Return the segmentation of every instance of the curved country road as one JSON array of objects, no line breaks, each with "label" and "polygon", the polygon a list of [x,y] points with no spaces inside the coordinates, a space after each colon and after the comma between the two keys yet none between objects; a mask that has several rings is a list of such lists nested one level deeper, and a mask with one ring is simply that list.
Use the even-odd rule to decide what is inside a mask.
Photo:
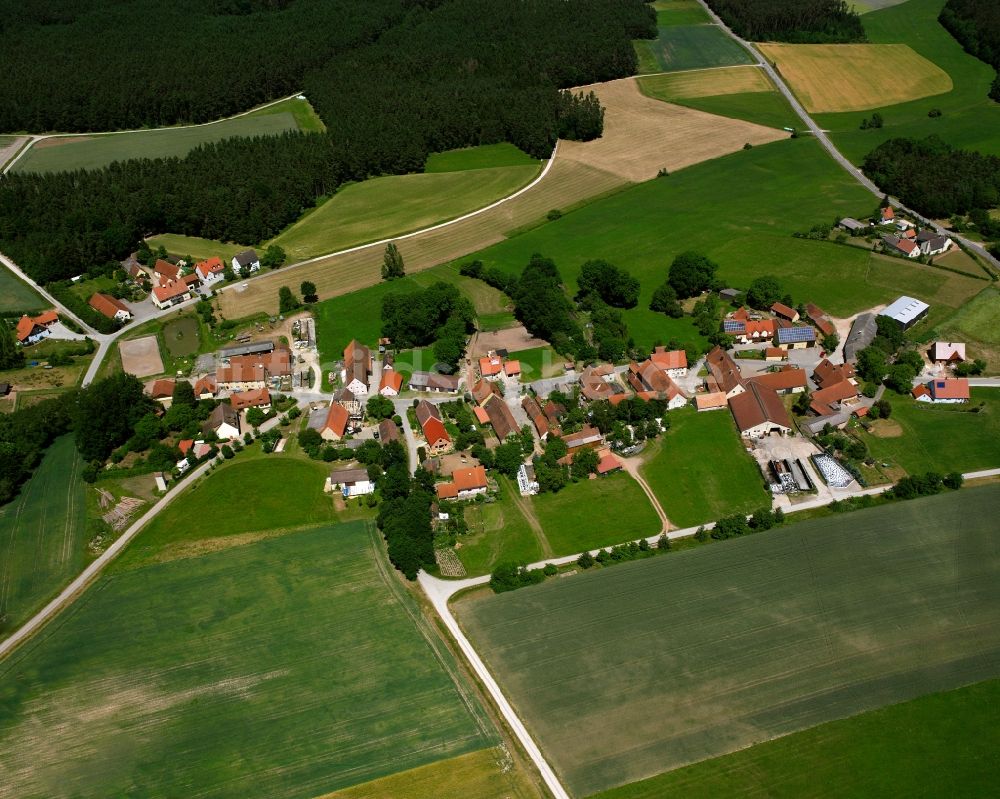
[{"label": "curved country road", "polygon": [[[728,35],[757,59],[758,65],[762,67],[808,129],[835,161],[857,181],[874,195],[881,199],[885,194],[877,185],[868,178],[837,149],[823,129],[812,119],[784,81],[778,72],[754,45],[735,34],[708,5],[705,0],[698,0],[715,24],[725,31]],[[940,234],[946,235],[960,243],[996,268],[1000,269],[1000,261],[979,244],[948,230],[909,208],[890,196],[889,201],[892,206],[919,220],[926,227],[930,227]]]}]

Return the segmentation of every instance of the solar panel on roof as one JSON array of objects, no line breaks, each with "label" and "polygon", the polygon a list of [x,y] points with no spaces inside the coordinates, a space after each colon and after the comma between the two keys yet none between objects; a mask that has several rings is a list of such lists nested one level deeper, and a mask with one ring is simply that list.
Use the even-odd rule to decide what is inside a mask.
[{"label": "solar panel on roof", "polygon": [[794,327],[790,328],[779,328],[778,335],[779,342],[785,343],[804,342],[815,340],[815,333],[813,329],[809,327]]},{"label": "solar panel on roof", "polygon": [[745,332],[745,323],[741,321],[729,319],[725,319],[723,322],[723,329],[725,333]]}]

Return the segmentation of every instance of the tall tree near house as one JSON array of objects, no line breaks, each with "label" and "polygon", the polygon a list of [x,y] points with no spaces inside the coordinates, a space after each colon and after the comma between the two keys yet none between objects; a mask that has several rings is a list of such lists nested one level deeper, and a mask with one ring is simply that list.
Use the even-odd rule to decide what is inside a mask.
[{"label": "tall tree near house", "polygon": [[302,294],[304,303],[315,303],[318,299],[316,287],[314,283],[310,281],[303,281],[300,285],[300,290]]},{"label": "tall tree near house", "polygon": [[190,382],[184,380],[180,380],[175,383],[172,395],[171,407],[182,405],[193,407],[198,403],[192,386]]},{"label": "tall tree near house", "polygon": [[0,319],[0,369],[9,369],[18,367],[24,364],[24,353],[17,347],[13,330],[4,322]]},{"label": "tall tree near house", "polygon": [[80,392],[73,410],[76,442],[81,454],[86,461],[104,460],[114,448],[128,440],[133,434],[136,423],[149,412],[155,409],[153,401],[144,395],[142,383],[131,375],[121,373],[96,382]]},{"label": "tall tree near house", "polygon": [[386,246],[383,259],[382,272],[382,278],[385,280],[393,280],[403,277],[405,273],[403,258],[394,242],[389,242]]}]

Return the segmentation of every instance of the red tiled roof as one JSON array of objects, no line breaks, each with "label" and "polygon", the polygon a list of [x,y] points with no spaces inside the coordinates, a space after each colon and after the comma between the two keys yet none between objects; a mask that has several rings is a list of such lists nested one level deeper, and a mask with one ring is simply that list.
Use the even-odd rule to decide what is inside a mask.
[{"label": "red tiled roof", "polygon": [[882,211],[882,220],[890,220],[895,218],[894,209],[890,206],[886,206]]},{"label": "red tiled roof", "polygon": [[349,419],[349,412],[344,406],[337,402],[333,402],[330,407],[322,430],[329,430],[339,437],[344,436]]},{"label": "red tiled roof", "polygon": [[58,313],[54,310],[47,310],[33,318],[34,323],[42,326],[46,326],[55,322],[58,321]]},{"label": "red tiled roof", "polygon": [[831,412],[833,403],[856,397],[858,393],[857,387],[846,379],[831,384],[813,393],[810,399],[810,408],[820,416],[826,415]]},{"label": "red tiled roof", "polygon": [[727,403],[726,394],[723,392],[710,392],[712,393],[698,394],[695,398],[696,406],[698,410],[706,410],[726,407]]},{"label": "red tiled roof", "polygon": [[253,407],[267,406],[271,404],[271,400],[269,392],[266,386],[262,388],[233,393],[230,398],[230,402],[236,410],[242,410],[246,408]]},{"label": "red tiled roof", "polygon": [[402,374],[393,370],[383,370],[380,386],[379,390],[390,388],[397,392],[401,389],[403,381]]},{"label": "red tiled roof", "polygon": [[438,498],[443,499],[456,499],[458,496],[458,487],[452,482],[447,483],[438,483],[435,488]]},{"label": "red tiled roof", "polygon": [[764,320],[748,320],[745,324],[745,330],[746,336],[751,337],[755,335],[759,338],[762,336],[767,337],[773,337],[777,329],[777,325],[774,319],[768,319]]},{"label": "red tiled roof", "polygon": [[508,376],[520,375],[521,371],[520,363],[517,359],[512,361],[508,361],[504,363],[504,373]]},{"label": "red tiled roof", "polygon": [[149,393],[152,398],[157,399],[171,397],[175,384],[173,380],[167,379],[159,379],[152,382],[150,386]]},{"label": "red tiled roof", "polygon": [[822,359],[814,369],[813,378],[820,388],[826,387],[854,377],[855,373],[854,366],[848,363],[835,365],[827,359]]},{"label": "red tiled roof", "polygon": [[796,310],[780,302],[776,302],[771,306],[770,310],[774,313],[794,321],[798,314]]},{"label": "red tiled roof", "polygon": [[767,347],[765,350],[765,358],[779,358],[783,360],[787,359],[788,355],[787,351],[779,347]]},{"label": "red tiled roof", "polygon": [[791,421],[779,395],[772,389],[752,382],[748,382],[746,391],[729,399],[729,406],[738,427],[741,433],[766,422],[791,429]]},{"label": "red tiled roof", "polygon": [[482,424],[486,424],[489,423],[489,416],[486,411],[482,406],[475,406],[473,410],[474,410],[474,414],[478,422]]},{"label": "red tiled roof", "polygon": [[210,274],[221,274],[225,268],[221,259],[216,256],[200,262],[196,264],[195,269],[196,273],[203,279],[207,279]]},{"label": "red tiled roof", "polygon": [[194,443],[194,439],[185,439],[178,442],[178,448],[182,455],[187,455],[188,451],[193,447]]},{"label": "red tiled roof", "polygon": [[598,474],[605,474],[622,468],[622,464],[614,455],[607,451],[600,459],[597,468]]},{"label": "red tiled roof", "polygon": [[970,391],[968,379],[962,378],[944,378],[931,381],[930,388],[932,394],[935,399],[964,399],[966,400],[970,398]]},{"label": "red tiled roof", "polygon": [[443,422],[439,419],[430,416],[422,425],[422,431],[429,445],[435,445],[438,441],[443,440],[447,442],[451,441]]},{"label": "red tiled roof", "polygon": [[173,299],[189,292],[191,288],[183,281],[178,281],[168,285],[155,287],[153,289],[153,293],[157,300],[164,302],[168,300]]},{"label": "red tiled roof", "polygon": [[748,378],[748,382],[752,382],[768,387],[777,391],[782,391],[797,388],[805,388],[807,384],[806,371],[792,366],[786,366],[779,370],[756,375]]},{"label": "red tiled roof", "polygon": [[500,373],[502,368],[502,359],[498,356],[488,356],[479,358],[480,373],[483,377],[487,377],[496,375]]},{"label": "red tiled roof", "polygon": [[662,347],[657,347],[651,355],[650,360],[660,368],[666,370],[673,369],[686,368],[688,364],[685,350],[677,350],[667,351]]},{"label": "red tiled roof", "polygon": [[719,389],[728,394],[734,388],[744,382],[738,366],[723,348],[717,346],[706,355],[706,366],[717,384]]},{"label": "red tiled roof", "polygon": [[456,469],[452,475],[452,480],[458,491],[466,491],[487,487],[487,480],[486,471],[484,467],[480,465],[475,467]]},{"label": "red tiled roof", "polygon": [[916,386],[910,391],[912,395],[916,400],[922,397],[931,396],[931,392],[927,386],[923,384]]},{"label": "red tiled roof", "polygon": [[207,393],[215,394],[217,390],[215,379],[213,376],[206,376],[199,379],[194,386],[194,392],[196,396]]},{"label": "red tiled roof", "polygon": [[154,274],[158,276],[159,282],[163,285],[168,282],[172,282],[177,280],[180,274],[180,268],[175,265],[158,258],[154,266]]},{"label": "red tiled roof", "polygon": [[19,342],[24,342],[32,333],[36,326],[32,318],[24,314],[19,321],[16,328],[16,337]]},{"label": "red tiled roof", "polygon": [[117,311],[123,311],[131,315],[130,309],[117,299],[106,294],[100,293],[95,293],[90,299],[88,303],[91,307],[100,312],[109,318],[114,318]]}]

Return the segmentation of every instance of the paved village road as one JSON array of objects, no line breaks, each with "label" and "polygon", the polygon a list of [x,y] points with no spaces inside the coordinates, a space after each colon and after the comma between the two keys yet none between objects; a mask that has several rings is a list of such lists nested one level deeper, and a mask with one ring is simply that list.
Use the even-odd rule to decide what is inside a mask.
[{"label": "paved village road", "polygon": [[[735,34],[707,4],[704,0],[698,0],[713,21],[757,60],[759,66],[763,68],[809,130],[833,158],[841,166],[856,180],[878,198],[882,198],[886,194],[877,185],[868,178],[837,149],[824,130],[812,119],[784,81],[778,72],[754,45]],[[979,244],[948,230],[909,208],[897,200],[890,197],[890,204],[917,219],[924,225],[959,242],[995,267],[1000,269],[1000,261]]]}]

